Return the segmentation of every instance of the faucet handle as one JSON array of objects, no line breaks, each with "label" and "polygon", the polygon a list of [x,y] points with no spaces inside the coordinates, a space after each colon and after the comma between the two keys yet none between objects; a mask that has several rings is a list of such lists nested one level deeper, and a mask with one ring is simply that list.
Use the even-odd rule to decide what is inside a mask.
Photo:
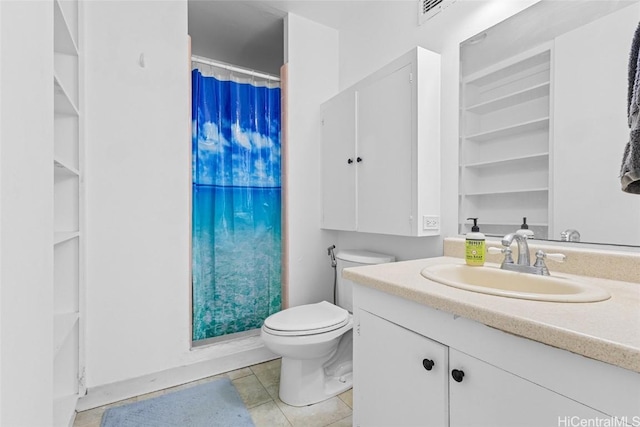
[{"label": "faucet handle", "polygon": [[511,248],[507,246],[507,247],[502,248],[492,247],[488,247],[487,250],[490,254],[504,254],[505,256],[503,263],[513,263],[512,252]]},{"label": "faucet handle", "polygon": [[567,259],[566,255],[561,253],[546,253],[540,250],[536,251],[536,256],[537,260],[548,259],[553,261],[562,263]]}]

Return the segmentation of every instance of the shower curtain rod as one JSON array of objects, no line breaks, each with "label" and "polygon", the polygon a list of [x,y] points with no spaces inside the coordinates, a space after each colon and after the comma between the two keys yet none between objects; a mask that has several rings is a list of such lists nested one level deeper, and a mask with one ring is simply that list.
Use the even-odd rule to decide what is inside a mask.
[{"label": "shower curtain rod", "polygon": [[191,60],[199,63],[237,72],[256,77],[263,78],[268,80],[280,82],[280,78],[272,75],[242,68],[214,61],[203,57],[192,55]]}]

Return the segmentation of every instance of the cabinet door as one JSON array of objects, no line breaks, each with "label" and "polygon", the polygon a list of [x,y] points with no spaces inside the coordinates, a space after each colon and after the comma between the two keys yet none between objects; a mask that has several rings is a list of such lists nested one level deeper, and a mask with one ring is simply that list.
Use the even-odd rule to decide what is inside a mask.
[{"label": "cabinet door", "polygon": [[358,223],[358,231],[388,234],[411,235],[411,215],[413,187],[412,178],[412,150],[415,126],[412,126],[412,93],[411,64],[407,65],[376,80],[358,91],[358,128],[357,155],[361,160],[358,164]]},{"label": "cabinet door", "polygon": [[[581,419],[609,418],[602,413],[501,369],[453,349],[449,349],[450,384],[449,389],[450,415],[450,427],[470,426],[488,426],[499,427],[530,426],[534,427],[545,426],[570,425],[572,420]],[[464,372],[461,383],[454,380],[451,372],[455,369]]]},{"label": "cabinet door", "polygon": [[321,157],[322,228],[345,230],[356,230],[356,223],[355,174],[356,167],[355,150],[356,126],[355,119],[355,91],[348,91],[340,94],[323,105],[322,114]]},{"label": "cabinet door", "polygon": [[[447,384],[448,380],[447,357],[447,347],[362,310],[356,309],[357,324],[354,336],[354,426],[370,427],[375,426],[447,426]],[[428,371],[423,364],[425,359],[433,362],[433,366]]]}]

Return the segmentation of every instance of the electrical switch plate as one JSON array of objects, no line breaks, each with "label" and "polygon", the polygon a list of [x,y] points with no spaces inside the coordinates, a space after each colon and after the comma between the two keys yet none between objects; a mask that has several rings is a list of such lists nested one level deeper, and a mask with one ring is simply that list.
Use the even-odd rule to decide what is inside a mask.
[{"label": "electrical switch plate", "polygon": [[438,216],[430,216],[427,215],[423,216],[423,230],[439,230],[440,228],[440,217]]}]

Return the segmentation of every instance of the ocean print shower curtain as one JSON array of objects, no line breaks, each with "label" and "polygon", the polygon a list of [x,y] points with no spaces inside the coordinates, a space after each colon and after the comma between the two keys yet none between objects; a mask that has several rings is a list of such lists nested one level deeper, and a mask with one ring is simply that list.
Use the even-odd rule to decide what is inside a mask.
[{"label": "ocean print shower curtain", "polygon": [[280,149],[280,89],[277,84],[266,82],[255,83],[254,79],[219,74],[217,69],[195,63],[192,73],[192,148],[193,152],[192,275],[193,337],[194,341],[260,328],[264,319],[281,309],[281,172]]}]

